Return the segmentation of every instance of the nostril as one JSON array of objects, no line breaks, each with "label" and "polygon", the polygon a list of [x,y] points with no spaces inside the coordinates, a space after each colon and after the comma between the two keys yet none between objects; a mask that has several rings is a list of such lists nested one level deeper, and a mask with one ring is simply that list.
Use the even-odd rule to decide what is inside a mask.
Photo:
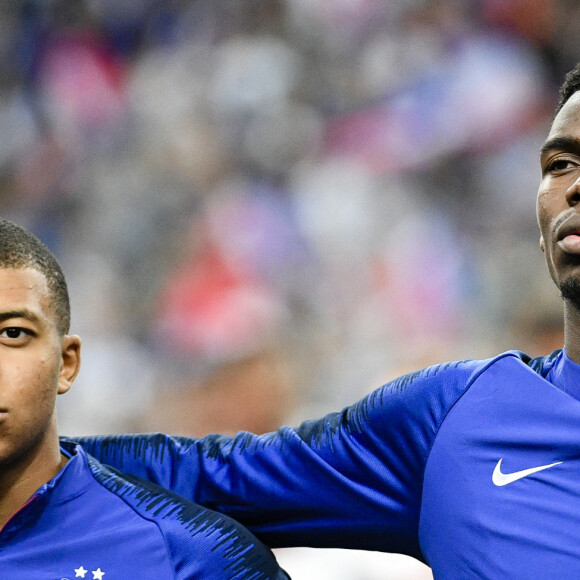
[{"label": "nostril", "polygon": [[580,203],[580,187],[577,181],[573,186],[569,188],[566,194],[566,200],[570,206],[574,206]]}]

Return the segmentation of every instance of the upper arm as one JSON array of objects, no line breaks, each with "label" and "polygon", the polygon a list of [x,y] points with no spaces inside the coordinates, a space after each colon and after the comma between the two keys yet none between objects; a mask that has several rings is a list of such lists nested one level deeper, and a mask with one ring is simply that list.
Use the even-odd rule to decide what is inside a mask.
[{"label": "upper arm", "polygon": [[89,453],[121,470],[149,479],[187,498],[228,514],[246,525],[271,546],[308,545],[322,547],[342,547],[401,552],[420,557],[417,535],[424,470],[430,449],[445,414],[465,389],[474,371],[473,363],[456,363],[425,369],[387,384],[350,407],[314,421],[308,421],[296,428],[284,427],[273,433],[258,436],[243,432],[234,437],[211,435],[201,439],[176,438],[163,435],[129,435],[104,438],[85,438],[79,441]]}]

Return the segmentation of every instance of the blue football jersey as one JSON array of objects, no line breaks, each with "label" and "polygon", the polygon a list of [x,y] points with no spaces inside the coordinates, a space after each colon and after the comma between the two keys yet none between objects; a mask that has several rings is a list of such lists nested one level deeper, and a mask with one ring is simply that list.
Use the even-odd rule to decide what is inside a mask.
[{"label": "blue football jersey", "polygon": [[279,567],[271,552],[244,528],[227,517],[187,501],[151,484],[132,477],[124,478],[113,470],[105,468],[81,450],[64,443],[63,450],[71,454],[70,460],[56,477],[38,490],[30,500],[0,530],[0,577],[4,579],[49,580],[68,580],[78,578],[93,580],[162,580],[289,579]]},{"label": "blue football jersey", "polygon": [[119,469],[150,480],[185,497],[224,512],[244,523],[270,546],[302,546],[352,548],[403,553],[428,563],[437,579],[523,579],[580,579],[580,367],[561,351],[535,360],[512,350],[489,360],[455,362],[434,366],[394,380],[343,411],[263,436],[241,433],[234,437],[211,435],[201,439],[174,438],[162,435],[119,436],[81,440],[91,454]]}]

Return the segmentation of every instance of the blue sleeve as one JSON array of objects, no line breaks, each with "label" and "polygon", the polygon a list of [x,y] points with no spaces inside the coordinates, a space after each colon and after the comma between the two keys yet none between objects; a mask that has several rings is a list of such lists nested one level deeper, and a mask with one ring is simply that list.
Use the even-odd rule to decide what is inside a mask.
[{"label": "blue sleeve", "polygon": [[273,433],[259,436],[242,432],[232,438],[213,434],[199,440],[161,435],[126,435],[76,439],[88,452],[99,460],[124,472],[150,480],[188,499],[225,513],[243,523],[271,547],[288,546],[339,547],[404,553],[422,559],[417,537],[425,465],[438,429],[446,414],[485,365],[481,362],[465,361],[431,367],[403,377],[387,384],[352,406],[318,420],[305,422],[295,429],[284,427]]}]

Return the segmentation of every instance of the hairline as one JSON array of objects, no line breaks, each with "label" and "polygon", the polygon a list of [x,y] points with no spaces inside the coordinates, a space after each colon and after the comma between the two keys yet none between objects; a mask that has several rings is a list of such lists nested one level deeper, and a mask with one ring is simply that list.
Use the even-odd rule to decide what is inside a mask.
[{"label": "hairline", "polygon": [[[61,336],[67,335],[69,331],[70,321],[70,310],[65,317],[60,315],[56,306],[58,301],[57,297],[58,291],[55,287],[56,281],[52,284],[49,277],[40,265],[32,259],[28,262],[23,261],[21,264],[2,264],[0,259],[0,270],[12,270],[16,271],[29,270],[33,270],[39,274],[44,282],[48,300],[48,306],[54,317],[56,329]],[[21,314],[23,318],[29,318],[23,309]],[[61,269],[60,274],[64,279],[64,274]],[[68,301],[68,293],[67,298]]]},{"label": "hairline", "polygon": [[0,269],[32,269],[42,274],[46,284],[47,293],[51,309],[55,316],[56,326],[60,334],[64,335],[68,334],[70,325],[70,299],[65,275],[61,265],[52,251],[35,235],[25,228],[0,216]]}]

